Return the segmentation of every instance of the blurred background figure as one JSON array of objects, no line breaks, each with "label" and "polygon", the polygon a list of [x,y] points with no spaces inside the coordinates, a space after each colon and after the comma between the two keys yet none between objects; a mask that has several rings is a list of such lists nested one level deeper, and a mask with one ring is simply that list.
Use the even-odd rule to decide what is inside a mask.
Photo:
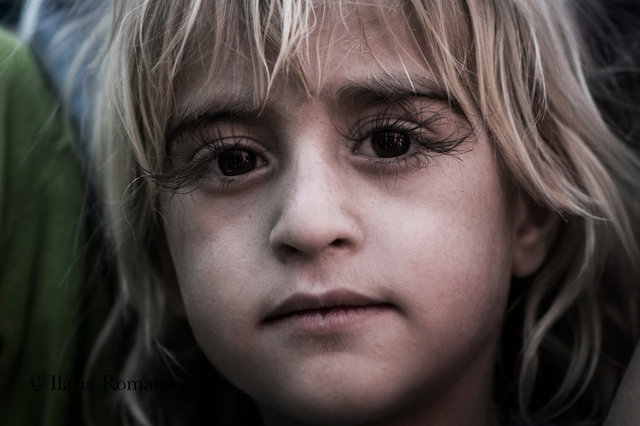
[{"label": "blurred background figure", "polygon": [[[50,80],[51,61],[47,63],[41,49],[38,55],[14,34],[24,13],[41,10],[42,2],[29,2],[0,0],[0,126],[0,416],[3,425],[84,425],[86,421],[81,414],[91,395],[75,384],[59,392],[51,390],[52,376],[73,381],[86,377],[85,368],[99,328],[104,322],[104,310],[99,305],[110,300],[103,294],[93,294],[99,287],[93,277],[103,272],[86,266],[95,264],[86,257],[90,251],[90,238],[85,236],[87,209],[86,181],[73,137],[59,102],[60,86]],[[50,6],[67,4],[47,1]],[[110,373],[115,370],[107,369],[100,372]]]}]

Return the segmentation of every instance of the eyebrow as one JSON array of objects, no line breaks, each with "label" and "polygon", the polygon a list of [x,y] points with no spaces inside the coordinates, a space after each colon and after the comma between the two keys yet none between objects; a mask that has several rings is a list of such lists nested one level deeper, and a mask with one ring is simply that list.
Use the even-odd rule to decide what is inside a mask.
[{"label": "eyebrow", "polygon": [[182,112],[175,114],[169,121],[165,135],[165,140],[168,145],[182,134],[190,129],[195,128],[203,124],[214,122],[218,120],[240,118],[257,117],[263,113],[270,113],[265,111],[266,107],[260,107],[256,106],[253,98],[241,96],[238,97],[217,99],[213,102],[201,105],[194,108],[189,108]]},{"label": "eyebrow", "polygon": [[[388,74],[366,81],[355,81],[346,83],[335,89],[331,87],[324,88],[320,93],[319,97],[329,99],[331,103],[340,106],[358,103],[375,102],[393,102],[415,97],[447,102],[457,111],[461,112],[458,102],[440,85],[431,79],[422,77],[411,77],[410,79],[405,76],[401,79]],[[168,149],[171,142],[190,129],[196,128],[201,125],[227,119],[246,119],[271,116],[277,114],[277,101],[271,100],[263,104],[256,104],[251,94],[246,93],[233,96],[222,96],[210,103],[187,109],[175,115],[170,121],[165,134],[166,149]]]},{"label": "eyebrow", "polygon": [[364,99],[394,101],[415,97],[420,97],[429,99],[450,102],[454,107],[458,105],[457,101],[451,97],[446,90],[432,79],[421,77],[404,78],[400,80],[389,75],[385,75],[370,82],[355,82],[344,85],[336,91],[335,102],[341,104],[357,101]]}]

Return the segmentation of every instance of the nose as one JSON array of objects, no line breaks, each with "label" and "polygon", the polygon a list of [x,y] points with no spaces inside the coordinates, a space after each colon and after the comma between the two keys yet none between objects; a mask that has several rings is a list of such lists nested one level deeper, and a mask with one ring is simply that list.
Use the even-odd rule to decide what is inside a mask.
[{"label": "nose", "polygon": [[329,251],[340,251],[345,252],[356,249],[362,238],[361,228],[353,210],[353,195],[349,184],[340,173],[340,167],[330,161],[325,161],[310,153],[300,153],[290,173],[283,177],[286,182],[281,186],[285,189],[277,196],[277,218],[269,236],[269,242],[271,249],[282,262],[295,258],[313,259]]}]

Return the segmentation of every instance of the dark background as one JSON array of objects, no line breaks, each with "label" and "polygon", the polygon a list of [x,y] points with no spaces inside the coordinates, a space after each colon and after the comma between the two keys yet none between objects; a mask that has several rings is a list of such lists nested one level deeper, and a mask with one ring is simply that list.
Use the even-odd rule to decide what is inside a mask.
[{"label": "dark background", "polygon": [[24,2],[23,0],[0,0],[0,24],[6,27],[14,27],[19,19],[20,10]]}]

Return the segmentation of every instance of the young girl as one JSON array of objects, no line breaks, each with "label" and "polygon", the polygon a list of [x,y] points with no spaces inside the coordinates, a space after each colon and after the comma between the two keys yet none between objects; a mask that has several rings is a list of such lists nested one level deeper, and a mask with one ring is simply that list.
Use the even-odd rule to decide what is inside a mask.
[{"label": "young girl", "polygon": [[113,309],[114,322],[122,315],[135,329],[122,374],[123,379],[174,377],[176,390],[122,393],[124,418],[136,424],[191,424],[197,420],[240,424],[248,419],[266,424],[423,424],[428,425],[601,424],[638,336],[638,250],[631,225],[637,220],[640,162],[605,123],[591,95],[599,83],[577,26],[577,6],[567,1],[499,0],[406,1],[268,1],[116,0],[113,14],[101,12],[105,53],[99,57],[92,151],[106,229],[119,271],[119,302]]}]

